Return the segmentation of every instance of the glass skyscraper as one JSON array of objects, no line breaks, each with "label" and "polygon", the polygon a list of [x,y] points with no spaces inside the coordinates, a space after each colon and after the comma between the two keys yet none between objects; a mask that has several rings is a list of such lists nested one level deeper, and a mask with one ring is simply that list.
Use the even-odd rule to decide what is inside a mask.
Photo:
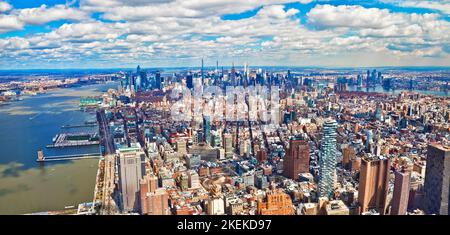
[{"label": "glass skyscraper", "polygon": [[203,121],[204,136],[204,140],[207,145],[209,145],[211,141],[210,132],[211,134],[211,124],[210,117],[208,116],[204,116]]},{"label": "glass skyscraper", "polygon": [[334,190],[334,180],[336,168],[336,134],[337,122],[331,119],[324,122],[323,135],[321,146],[319,164],[320,167],[319,172],[319,196],[331,198]]}]

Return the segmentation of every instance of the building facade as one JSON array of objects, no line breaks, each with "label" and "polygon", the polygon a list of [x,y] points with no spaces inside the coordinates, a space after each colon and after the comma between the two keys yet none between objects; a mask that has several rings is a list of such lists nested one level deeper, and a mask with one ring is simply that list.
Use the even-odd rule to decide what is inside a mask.
[{"label": "building facade", "polygon": [[373,209],[382,214],[386,214],[387,208],[387,198],[389,185],[389,181],[390,167],[391,163],[390,159],[382,157],[376,157],[372,158],[363,158],[361,164],[359,183],[359,189],[358,196],[359,198],[360,212],[363,213]]},{"label": "building facade", "polygon": [[319,174],[319,197],[326,197],[330,198],[334,191],[334,179],[336,172],[336,135],[337,122],[334,120],[327,120],[324,124],[323,130],[323,134],[320,152],[319,159],[319,167],[320,165]]},{"label": "building facade", "polygon": [[136,211],[140,209],[139,199],[140,198],[136,196],[140,189],[140,181],[143,176],[143,172],[145,172],[145,153],[142,151],[123,149],[125,150],[118,150],[118,163],[119,183],[120,205],[122,211],[127,212],[131,212]]},{"label": "building facade", "polygon": [[411,172],[407,170],[405,171],[396,171],[395,174],[394,190],[393,195],[391,206],[391,214],[394,215],[406,215],[408,207],[409,194],[410,190],[410,184]]},{"label": "building facade", "polygon": [[450,175],[450,148],[439,145],[432,145],[434,144],[428,146],[427,158],[426,167],[426,173],[424,185],[424,190],[425,196],[423,204],[424,210],[427,214],[431,214],[448,215],[449,209],[449,203],[448,205],[450,194],[449,195]]},{"label": "building facade", "polygon": [[309,163],[310,157],[309,153],[310,151],[308,141],[296,137],[290,138],[289,149],[283,164],[283,175],[288,178],[296,180],[299,178],[300,173],[309,173]]}]

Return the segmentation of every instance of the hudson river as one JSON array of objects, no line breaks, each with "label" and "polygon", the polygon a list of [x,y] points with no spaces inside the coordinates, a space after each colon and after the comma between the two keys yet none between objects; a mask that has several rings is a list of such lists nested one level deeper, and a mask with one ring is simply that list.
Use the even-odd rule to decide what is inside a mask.
[{"label": "hudson river", "polygon": [[97,127],[87,128],[61,129],[61,126],[70,124],[74,125],[95,120],[95,114],[81,111],[78,106],[80,96],[100,95],[109,88],[116,88],[118,83],[110,83],[106,84],[90,85],[76,88],[60,89],[35,96],[24,97],[24,99],[0,106],[0,214],[20,214],[53,210],[60,210],[67,206],[76,206],[82,202],[92,201],[98,162],[97,158],[71,161],[49,162],[42,164],[36,162],[38,148],[43,148],[46,156],[52,156],[79,153],[99,153],[99,145],[95,146],[76,148],[54,149],[46,149],[45,146],[52,143],[52,139],[57,133],[68,132],[97,131]]}]

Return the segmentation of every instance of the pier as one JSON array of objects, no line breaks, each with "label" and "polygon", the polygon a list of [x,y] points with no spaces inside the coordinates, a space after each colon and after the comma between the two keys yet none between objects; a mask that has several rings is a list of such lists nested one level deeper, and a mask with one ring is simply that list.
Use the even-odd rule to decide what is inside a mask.
[{"label": "pier", "polygon": [[48,145],[45,147],[50,148],[56,148],[69,147],[82,146],[97,145],[101,142],[98,139],[98,134],[96,133],[76,133],[78,134],[70,133],[63,133],[56,135],[53,139],[53,144]]},{"label": "pier", "polygon": [[72,125],[65,125],[60,128],[64,129],[76,128],[89,127],[95,127],[97,126],[96,122],[95,124],[88,124]]},{"label": "pier", "polygon": [[84,146],[95,145],[99,145],[100,142],[98,141],[94,141],[84,142],[80,141],[78,142],[68,143],[58,144],[54,144],[46,145],[46,148],[56,148],[71,147]]},{"label": "pier", "polygon": [[90,159],[100,158],[102,154],[98,153],[78,154],[72,155],[65,155],[55,156],[45,157],[41,149],[38,152],[38,157],[36,161],[39,162],[61,161],[75,160]]}]

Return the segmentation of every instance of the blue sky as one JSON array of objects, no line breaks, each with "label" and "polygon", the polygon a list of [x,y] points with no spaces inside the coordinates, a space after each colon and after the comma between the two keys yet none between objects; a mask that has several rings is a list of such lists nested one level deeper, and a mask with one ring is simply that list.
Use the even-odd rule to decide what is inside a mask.
[{"label": "blue sky", "polygon": [[450,0],[346,0],[301,0],[297,1],[281,0],[206,0],[202,1],[192,0],[55,0],[0,0],[0,69],[53,68],[94,68],[133,67],[137,64],[149,67],[198,66],[202,57],[208,63],[215,64],[216,59],[224,65],[248,63],[252,66],[264,65],[357,67],[374,66],[450,66],[449,48],[450,10]]}]

